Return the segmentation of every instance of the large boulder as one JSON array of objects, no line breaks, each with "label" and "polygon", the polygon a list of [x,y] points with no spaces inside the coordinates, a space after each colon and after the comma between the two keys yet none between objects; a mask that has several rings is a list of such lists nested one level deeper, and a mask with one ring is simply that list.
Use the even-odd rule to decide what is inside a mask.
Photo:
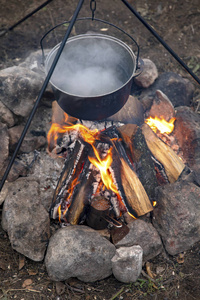
[{"label": "large boulder", "polygon": [[174,107],[181,106],[189,106],[191,102],[194,92],[195,89],[194,86],[189,80],[182,77],[176,73],[172,72],[166,72],[162,74],[155,80],[155,81],[153,85],[152,85],[147,89],[142,91],[141,96],[140,94],[140,99],[155,97],[155,94],[157,90],[159,90],[163,92],[169,99],[172,103]]},{"label": "large boulder", "polygon": [[106,278],[112,274],[112,268],[111,259],[115,254],[116,250],[114,245],[110,243],[107,239],[99,235],[98,232],[88,227],[76,225],[59,229],[51,238],[50,240],[45,259],[46,268],[49,276],[52,280],[59,281],[63,281],[72,277],[76,277],[85,282],[94,282]]},{"label": "large boulder", "polygon": [[7,192],[4,189],[5,195],[5,200],[3,208],[2,217],[2,228],[7,232],[13,249],[31,259],[35,261],[39,261],[43,260],[45,253],[48,241],[50,234],[50,224],[49,215],[41,203],[40,198],[40,191],[38,182],[25,178],[20,178],[11,184],[10,183]]},{"label": "large boulder", "polygon": [[0,147],[0,179],[3,175],[6,167],[7,162],[8,164],[9,148],[9,139],[8,130],[6,125],[0,122],[0,141],[1,139]]},{"label": "large boulder", "polygon": [[42,86],[43,80],[42,76],[28,69],[17,66],[14,66],[0,71],[0,101],[13,113],[18,116],[27,117],[31,111],[34,105],[36,99]]},{"label": "large boulder", "polygon": [[187,250],[191,248],[194,243],[200,241],[200,187],[193,182],[190,178],[190,174],[174,183],[161,186],[157,188],[157,206],[153,212],[153,224],[159,233],[161,237],[164,244],[165,248],[170,255],[175,255],[179,253]]}]

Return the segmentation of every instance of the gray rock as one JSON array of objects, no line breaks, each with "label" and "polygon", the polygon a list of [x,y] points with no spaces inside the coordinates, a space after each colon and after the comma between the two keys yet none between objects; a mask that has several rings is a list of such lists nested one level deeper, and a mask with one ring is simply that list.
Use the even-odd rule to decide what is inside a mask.
[{"label": "gray rock", "polygon": [[134,82],[139,86],[144,87],[142,88],[147,88],[154,83],[158,76],[158,71],[156,65],[149,59],[143,59],[144,64],[143,69],[141,74],[135,78],[134,77]]},{"label": "gray rock", "polygon": [[0,194],[0,205],[4,201],[7,195],[8,189],[9,191],[10,182],[16,180],[19,176],[27,176],[29,181],[33,180],[33,182],[37,181],[39,183],[40,197],[41,203],[48,213],[52,202],[54,192],[63,166],[64,160],[60,158],[52,159],[46,151],[33,151],[35,152],[20,154],[20,161],[17,157],[12,167],[8,176],[8,182],[5,182],[3,189]]},{"label": "gray rock", "polygon": [[9,127],[7,128],[14,126],[16,122],[15,119],[16,119],[11,111],[0,101],[0,122],[4,123]]},{"label": "gray rock", "polygon": [[169,254],[174,255],[184,251],[188,250],[192,245],[200,240],[200,187],[196,185],[192,182],[187,180],[187,177],[172,184],[168,184],[164,186],[156,188],[157,196],[157,205],[153,212],[153,224],[161,236],[162,240],[164,244],[165,248]]},{"label": "gray rock", "polygon": [[1,191],[0,196],[0,205],[4,202],[9,190],[10,183],[6,182],[5,183]]},{"label": "gray rock", "polygon": [[[45,76],[45,72],[43,63],[42,50],[39,50],[31,52],[29,54],[23,62],[18,65],[20,67],[30,69],[30,70],[40,74],[40,75]],[[49,51],[50,50],[45,50],[45,53]]]},{"label": "gray rock", "polygon": [[50,222],[48,214],[40,202],[40,196],[39,185],[36,181],[30,180],[26,178],[20,178],[10,185],[5,198],[2,215],[2,227],[8,234],[11,244],[12,248],[29,258],[35,261],[39,261],[43,260],[47,245],[50,234]]},{"label": "gray rock", "polygon": [[[46,145],[46,137],[42,136],[43,135],[37,136],[35,134],[35,136],[28,132],[28,134],[26,135],[20,148],[20,152],[28,153],[40,148]],[[18,142],[24,127],[23,125],[19,125],[13,127],[8,130],[9,134],[10,142],[10,150],[13,151],[14,151]]]},{"label": "gray rock", "polygon": [[175,117],[175,111],[174,107],[169,99],[162,91],[158,90],[157,90],[150,110],[148,114],[148,118],[150,116],[153,118],[157,117],[161,119],[163,118],[167,121],[170,121],[171,118]]},{"label": "gray rock", "polygon": [[97,231],[85,226],[80,225],[76,225],[59,229],[51,238],[50,240],[45,259],[45,263],[48,274],[51,279],[57,281],[62,281],[72,277],[76,277],[85,282],[92,282],[103,279],[111,275],[112,273],[111,259],[115,254],[116,248],[108,240],[100,236]]},{"label": "gray rock", "polygon": [[[33,162],[30,171],[27,175],[30,179],[35,180],[40,183],[40,192],[41,202],[47,211],[49,211],[52,201],[54,192],[56,188],[58,180],[58,177],[59,179],[62,168],[63,168],[64,160],[60,158],[53,159],[49,156],[47,152],[43,151],[39,152],[36,152],[36,157],[32,158]],[[28,153],[27,155],[24,156],[28,156]]]},{"label": "gray rock", "polygon": [[116,250],[116,254],[115,255],[112,259],[112,268],[113,274],[117,280],[126,283],[133,282],[137,281],[142,269],[142,259],[143,251],[141,247],[137,245],[136,246],[128,247],[122,247]]},{"label": "gray rock", "polygon": [[[46,75],[44,65],[44,63],[41,50],[37,50],[30,53],[29,54],[23,62],[19,64],[19,67],[29,69],[34,72],[42,76],[44,82]],[[52,94],[53,94],[52,89],[50,84],[48,84],[47,88],[44,94],[44,97],[48,95],[49,93]],[[44,52],[45,56],[51,50],[49,49],[45,49]],[[44,100],[43,98],[42,102]]]},{"label": "gray rock", "polygon": [[36,136],[42,136],[46,137],[48,132],[50,128],[52,123],[51,124],[52,111],[52,107],[50,108],[46,107],[42,105],[43,106],[38,107],[37,111],[34,117],[30,126],[29,132],[27,134],[30,132],[31,135]]},{"label": "gray rock", "polygon": [[28,167],[21,161],[17,158],[16,158],[10,171],[7,178],[8,181],[11,182],[15,181],[20,176],[24,177],[25,176],[26,176],[28,171]]},{"label": "gray rock", "polygon": [[19,116],[26,117],[28,116],[32,109],[35,101],[38,95],[43,83],[43,78],[38,74],[28,69],[16,66],[14,66],[0,71],[0,100],[10,111]]},{"label": "gray rock", "polygon": [[114,246],[118,247],[116,248],[123,247],[130,247],[134,245],[140,245],[143,250],[143,261],[145,262],[161,253],[162,249],[162,243],[159,235],[155,228],[151,224],[139,219],[137,219],[128,225],[129,229],[130,229],[128,234]]},{"label": "gray rock", "polygon": [[0,123],[0,141],[1,139],[0,147],[0,178],[2,177],[5,170],[6,164],[8,158],[9,152],[9,138],[7,126],[4,124]]},{"label": "gray rock", "polygon": [[189,167],[193,168],[194,167],[197,171],[199,170],[195,167],[200,163],[200,115],[194,112],[191,108],[182,106],[177,108],[176,117],[176,125],[173,133],[183,154],[183,157]]},{"label": "gray rock", "polygon": [[171,72],[166,72],[162,74],[161,74],[152,86],[151,86],[146,90],[144,90],[140,96],[140,99],[150,97],[155,97],[155,94],[157,90],[161,90],[169,99],[172,103],[174,107],[181,106],[189,106],[194,92],[194,85],[188,80],[175,73]]},{"label": "gray rock", "polygon": [[143,107],[139,100],[135,97],[131,96],[130,95],[126,103],[122,108],[122,109],[115,114],[107,118],[107,120],[124,123],[126,124],[129,123],[133,124],[142,125],[144,121],[144,114]]}]

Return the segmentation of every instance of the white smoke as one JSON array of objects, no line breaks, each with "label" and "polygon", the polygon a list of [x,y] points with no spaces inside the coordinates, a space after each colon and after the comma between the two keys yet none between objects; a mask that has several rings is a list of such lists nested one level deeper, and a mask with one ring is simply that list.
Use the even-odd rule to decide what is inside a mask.
[{"label": "white smoke", "polygon": [[52,76],[51,82],[59,89],[68,94],[71,94],[86,97],[98,96],[110,93],[120,88],[129,78],[125,71],[122,67],[124,64],[123,50],[120,54],[121,48],[117,43],[116,47],[112,47],[114,43],[110,44],[106,41],[99,39],[90,39],[86,40],[82,40],[74,41],[65,47]]},{"label": "white smoke", "polygon": [[119,88],[123,85],[123,82],[116,77],[116,72],[111,69],[106,70],[99,66],[85,68],[84,69],[75,71],[72,75],[65,79],[61,76],[58,85],[61,90],[65,91],[70,94],[85,96],[95,96],[109,93]]}]

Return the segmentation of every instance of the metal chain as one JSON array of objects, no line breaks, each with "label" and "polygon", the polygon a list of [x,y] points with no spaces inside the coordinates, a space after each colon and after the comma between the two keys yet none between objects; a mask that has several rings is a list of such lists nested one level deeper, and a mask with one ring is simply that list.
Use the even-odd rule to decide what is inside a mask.
[{"label": "metal chain", "polygon": [[95,11],[96,9],[96,1],[95,0],[91,0],[90,3],[90,8],[92,12],[92,21],[94,18]]}]

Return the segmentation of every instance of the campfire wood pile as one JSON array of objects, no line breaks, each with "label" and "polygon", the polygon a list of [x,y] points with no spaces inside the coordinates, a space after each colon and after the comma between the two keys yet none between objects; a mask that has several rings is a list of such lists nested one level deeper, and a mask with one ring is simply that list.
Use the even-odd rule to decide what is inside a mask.
[{"label": "campfire wood pile", "polygon": [[[65,280],[70,277],[76,277],[86,282],[100,280],[112,274],[117,262],[116,257],[121,253],[122,266],[124,253],[133,253],[139,244],[140,260],[136,266],[141,266],[141,256],[143,252],[143,263],[161,253],[163,246],[169,254],[174,255],[189,249],[196,242],[200,240],[200,178],[199,174],[200,164],[200,117],[197,108],[189,106],[194,93],[194,88],[190,81],[172,72],[160,74],[158,78],[152,78],[150,86],[146,87],[133,85],[134,96],[130,96],[126,106],[118,114],[111,116],[105,126],[99,123],[91,124],[83,123],[90,129],[98,128],[94,135],[94,145],[88,144],[76,130],[59,137],[56,147],[50,144],[48,150],[55,159],[46,154],[46,139],[45,134],[49,129],[52,109],[50,100],[54,99],[52,92],[48,89],[31,125],[30,132],[25,138],[24,143],[0,195],[0,201],[2,208],[2,227],[7,232],[12,248],[33,260],[38,261],[44,260],[50,278],[54,280]],[[32,54],[23,64],[0,71],[0,77],[2,81],[0,100],[1,144],[1,165],[0,176],[2,176],[16,143],[16,131],[19,136],[26,119],[31,110],[45,75],[38,67],[38,60],[41,56],[41,52]],[[175,117],[175,128],[171,134],[154,133],[144,122],[144,118],[162,116],[168,122]],[[99,162],[94,152],[93,145],[98,151],[100,160],[103,161],[111,154],[112,161],[105,173],[111,177],[114,191],[102,184],[101,172],[91,161]],[[61,227],[59,222],[50,222],[49,214],[50,208],[52,217],[59,218],[63,223],[82,224]],[[91,228],[99,224],[104,228],[109,223],[110,231],[106,230],[102,232]],[[62,119],[54,113],[52,122],[56,123]],[[131,258],[127,255],[127,268]],[[70,117],[70,124],[77,121]],[[21,93],[21,85],[26,92]],[[23,81],[28,75],[29,81]],[[122,251],[125,246],[127,251]],[[98,216],[94,214],[98,211]]]},{"label": "campfire wood pile", "polygon": [[[74,225],[83,222],[85,215],[94,197],[101,196],[103,206],[103,199],[110,201],[110,214],[119,219],[123,212],[127,212],[135,218],[144,215],[153,210],[154,196],[155,188],[161,181],[173,183],[177,180],[184,169],[185,165],[172,149],[160,139],[156,135],[148,125],[144,124],[141,128],[134,124],[127,124],[117,128],[114,126],[108,128],[95,134],[95,140],[96,148],[100,153],[100,158],[107,157],[109,150],[112,160],[107,171],[111,175],[115,189],[110,190],[103,185],[101,177],[101,170],[95,167],[88,158],[95,155],[93,148],[85,142],[80,134],[76,134],[80,138],[76,140],[74,148],[66,158],[64,167],[54,194],[51,212],[51,217],[59,219],[62,222],[69,223]],[[64,145],[65,149],[69,145]],[[159,165],[159,172],[157,167]],[[100,211],[105,209],[99,209]]]}]

